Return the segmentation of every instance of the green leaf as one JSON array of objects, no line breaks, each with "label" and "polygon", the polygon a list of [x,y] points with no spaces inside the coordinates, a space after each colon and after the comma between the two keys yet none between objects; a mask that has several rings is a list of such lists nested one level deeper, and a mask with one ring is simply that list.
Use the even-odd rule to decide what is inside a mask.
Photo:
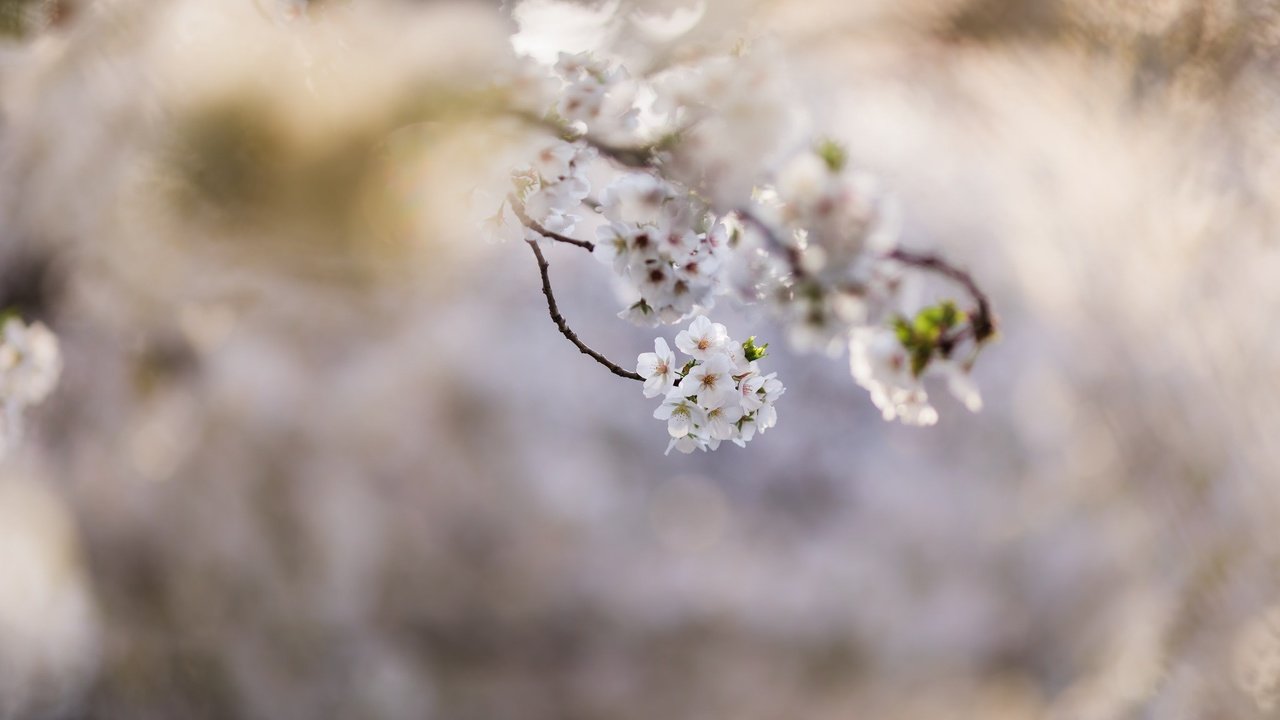
[{"label": "green leaf", "polygon": [[904,316],[899,315],[894,318],[893,323],[896,335],[900,343],[905,347],[910,348],[914,341],[915,334],[911,325]]},{"label": "green leaf", "polygon": [[932,346],[921,345],[911,349],[911,368],[914,376],[919,377],[925,370],[932,357],[933,351]]}]

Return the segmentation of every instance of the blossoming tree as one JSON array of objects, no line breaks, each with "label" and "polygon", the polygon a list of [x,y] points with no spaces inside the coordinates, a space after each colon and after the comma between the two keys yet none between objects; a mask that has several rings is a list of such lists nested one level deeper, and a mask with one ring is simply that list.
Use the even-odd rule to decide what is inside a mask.
[{"label": "blossoming tree", "polygon": [[[774,402],[785,392],[781,382],[759,366],[768,344],[733,339],[706,316],[720,298],[760,307],[784,325],[794,348],[838,355],[847,349],[852,375],[887,419],[921,426],[938,422],[922,380],[937,375],[972,412],[982,404],[969,372],[981,348],[996,335],[995,319],[987,297],[969,275],[941,257],[898,248],[894,203],[869,175],[856,171],[837,140],[795,137],[796,122],[787,105],[784,77],[774,71],[767,44],[723,54],[698,54],[632,74],[624,66],[589,54],[561,54],[553,66],[527,61],[502,90],[516,101],[516,115],[547,136],[527,163],[513,169],[505,197],[491,201],[483,228],[491,238],[528,242],[537,261],[550,314],[563,336],[614,374],[643,383],[644,397],[662,398],[654,417],[667,422],[671,450],[713,450],[726,440],[742,445],[777,422]],[[553,295],[546,250],[557,243],[588,251],[614,274],[628,298],[618,317],[644,327],[693,322],[674,338],[681,360],[661,337],[630,371],[591,348],[569,327]],[[930,274],[962,290],[965,299],[910,309],[904,288]],[[583,226],[595,227],[593,240],[583,237]]]},{"label": "blossoming tree", "polygon": [[[923,380],[938,375],[970,411],[982,405],[969,373],[982,347],[995,336],[996,323],[987,297],[968,274],[941,257],[899,248],[894,200],[866,173],[857,170],[838,140],[808,136],[781,62],[766,39],[725,47],[692,45],[647,53],[643,68],[634,73],[616,59],[590,53],[560,53],[554,64],[520,56],[496,87],[468,95],[470,109],[514,119],[539,138],[528,158],[509,172],[499,193],[481,201],[484,233],[495,239],[526,242],[536,258],[550,315],[562,335],[616,376],[642,382],[645,397],[662,399],[654,417],[667,421],[670,451],[714,450],[725,440],[741,446],[776,423],[775,403],[785,390],[780,380],[761,366],[768,344],[734,337],[707,316],[721,299],[761,308],[782,325],[795,349],[848,355],[852,375],[887,419],[921,426],[938,422]],[[556,244],[588,251],[613,273],[626,298],[618,317],[644,327],[691,323],[674,338],[680,359],[662,337],[628,369],[593,349],[572,330],[555,301],[547,253]],[[14,367],[42,356],[43,377],[56,378],[56,343],[41,325],[29,329],[38,353],[21,351],[28,329],[19,322],[5,329]],[[939,278],[961,290],[963,298],[924,306],[911,300],[910,288],[926,275]],[[8,423],[14,436],[23,408],[44,398],[53,383],[41,381],[37,391],[5,388]],[[305,22],[307,3],[282,2],[285,22]]]}]

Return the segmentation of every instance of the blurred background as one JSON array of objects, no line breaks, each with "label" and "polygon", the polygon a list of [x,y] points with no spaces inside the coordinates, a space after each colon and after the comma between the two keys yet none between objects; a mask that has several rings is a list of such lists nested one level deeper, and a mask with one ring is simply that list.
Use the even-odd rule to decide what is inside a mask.
[{"label": "blurred background", "polygon": [[[508,130],[483,121],[490,85],[519,67],[508,51],[514,9],[495,2],[192,0],[2,1],[0,19],[0,304],[46,322],[60,335],[66,368],[56,395],[33,412],[25,445],[0,463],[0,718],[843,719],[1267,718],[1280,714],[1280,422],[1279,241],[1280,9],[1260,0],[885,0],[698,3],[685,43],[769,29],[814,129],[846,141],[853,162],[879,175],[902,202],[905,246],[941,252],[970,270],[993,297],[1004,331],[974,371],[988,407],[972,416],[940,393],[941,424],[924,429],[885,424],[840,360],[794,354],[778,341],[768,361],[788,385],[778,427],[745,448],[669,458],[649,400],[581,355],[554,332],[527,248],[484,242],[460,208],[466,191],[510,166]],[[682,2],[529,3],[514,11],[543,49],[625,47]],[[547,249],[562,311],[584,339],[626,366],[656,335],[618,321],[608,274],[581,251]],[[715,311],[733,336],[783,334],[742,307]]]}]

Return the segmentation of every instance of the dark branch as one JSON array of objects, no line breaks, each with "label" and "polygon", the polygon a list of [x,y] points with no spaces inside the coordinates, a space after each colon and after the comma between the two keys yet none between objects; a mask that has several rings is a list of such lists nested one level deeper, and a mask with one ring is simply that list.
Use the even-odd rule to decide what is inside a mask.
[{"label": "dark branch", "polygon": [[655,153],[659,146],[647,146],[625,147],[610,144],[592,135],[580,133],[559,120],[526,112],[515,112],[516,117],[531,125],[551,132],[561,139],[567,142],[581,141],[594,148],[603,156],[625,167],[636,169],[651,168],[655,163]]},{"label": "dark branch", "polygon": [[971,296],[977,304],[977,310],[972,314],[971,325],[973,329],[974,341],[980,344],[993,336],[996,331],[996,322],[991,312],[989,299],[968,273],[955,267],[936,255],[913,252],[896,248],[888,257],[909,266],[939,274],[961,285]]},{"label": "dark branch", "polygon": [[[991,338],[996,333],[996,321],[991,311],[989,299],[968,273],[957,268],[938,256],[897,249],[890,253],[887,257],[917,269],[937,273],[961,285],[978,306],[971,316],[970,325],[974,341],[979,344]],[[740,209],[735,212],[744,223],[757,229],[764,237],[771,250],[785,257],[790,265],[793,276],[798,279],[806,276],[800,260],[800,251],[791,245],[784,243],[769,224],[748,210]],[[961,332],[945,340],[953,345],[963,339],[965,333]]]},{"label": "dark branch", "polygon": [[806,275],[801,263],[801,253],[798,248],[783,242],[771,226],[765,221],[746,209],[739,209],[734,212],[743,222],[756,228],[764,237],[771,250],[785,257],[789,264],[794,278],[801,279]]},{"label": "dark branch", "polygon": [[529,221],[524,224],[531,229],[547,238],[555,241],[572,245],[582,248],[590,252],[594,250],[594,244],[589,241],[581,240],[573,238],[557,233],[552,232],[542,227],[535,222]]},{"label": "dark branch", "polygon": [[546,299],[551,318],[563,335],[583,353],[590,356],[617,376],[643,382],[644,378],[639,374],[624,369],[589,347],[579,339],[576,333],[568,327],[566,320],[560,313],[553,293],[549,276],[549,265],[537,243],[533,241],[527,241],[536,258],[541,276],[543,293]]},{"label": "dark branch", "polygon": [[546,229],[528,217],[521,205],[513,194],[508,194],[508,203],[520,221],[528,228],[550,239],[582,248],[593,252],[594,244],[588,241],[575,239]]}]

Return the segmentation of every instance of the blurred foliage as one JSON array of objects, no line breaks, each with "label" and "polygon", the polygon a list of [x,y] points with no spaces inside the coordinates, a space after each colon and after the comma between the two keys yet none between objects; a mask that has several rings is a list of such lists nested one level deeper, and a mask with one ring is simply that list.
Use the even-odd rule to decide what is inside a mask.
[{"label": "blurred foliage", "polygon": [[60,24],[70,18],[73,12],[72,3],[68,0],[0,0],[0,37],[17,38],[26,38],[48,27]]},{"label": "blurred foliage", "polygon": [[[467,124],[491,115],[500,98],[488,90],[464,90],[428,84],[406,92],[406,100],[382,112],[354,118],[315,117],[313,122],[281,109],[276,101],[245,91],[202,104],[183,113],[173,132],[166,164],[176,172],[174,204],[188,219],[220,229],[219,236],[233,243],[254,243],[240,248],[268,260],[279,260],[287,271],[320,270],[357,279],[380,267],[394,266],[421,239],[399,225],[402,200],[393,186],[397,171],[430,160]],[[413,141],[390,142],[394,132],[413,127]]]}]

